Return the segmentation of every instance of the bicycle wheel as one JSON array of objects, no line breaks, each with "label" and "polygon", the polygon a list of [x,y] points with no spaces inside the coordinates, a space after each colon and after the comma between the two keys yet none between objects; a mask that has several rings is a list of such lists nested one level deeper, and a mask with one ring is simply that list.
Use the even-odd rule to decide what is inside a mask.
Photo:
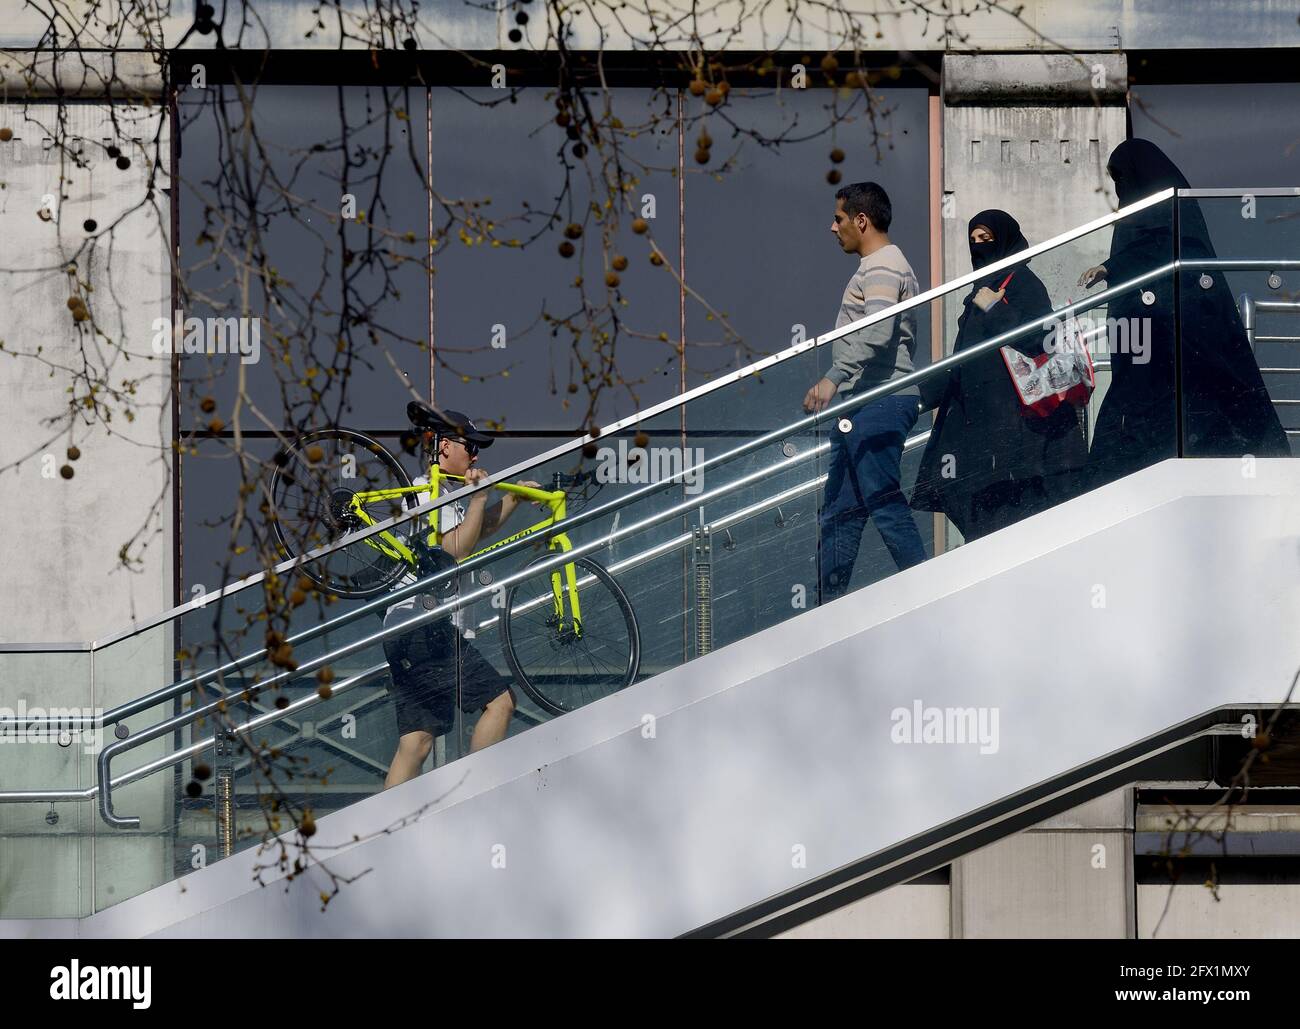
[{"label": "bicycle wheel", "polygon": [[[636,679],[640,661],[640,636],[633,609],[622,588],[605,568],[587,557],[573,559],[581,621],[574,625],[568,588],[560,588],[561,606],[557,612],[553,582],[554,575],[564,585],[565,566],[532,572],[508,589],[501,625],[503,653],[519,687],[550,714],[562,714],[625,688]],[[556,555],[552,552],[534,561],[532,565]]]},{"label": "bicycle wheel", "polygon": [[[276,538],[289,558],[299,557],[315,549],[338,542],[367,528],[366,523],[351,511],[350,504],[356,493],[412,485],[404,468],[380,443],[358,432],[344,429],[327,429],[306,434],[276,454],[270,487],[271,510],[268,514]],[[346,598],[366,598],[386,591],[411,567],[402,559],[390,556],[363,540],[300,566],[301,571],[323,588]],[[366,504],[366,515],[377,522],[402,513],[403,497]]]}]

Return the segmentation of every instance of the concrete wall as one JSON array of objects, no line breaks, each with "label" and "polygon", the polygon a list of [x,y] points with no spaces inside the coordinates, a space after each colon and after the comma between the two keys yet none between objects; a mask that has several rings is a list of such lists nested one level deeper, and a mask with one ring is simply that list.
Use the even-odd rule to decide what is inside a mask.
[{"label": "concrete wall", "polygon": [[[14,140],[0,144],[0,229],[7,243],[0,261],[0,337],[7,343],[0,361],[0,515],[11,543],[4,558],[9,588],[0,593],[0,642],[89,641],[172,606],[172,540],[170,363],[151,351],[153,319],[170,315],[170,285],[166,246],[169,198],[158,189],[152,201],[144,200],[159,109],[119,108],[115,127],[104,105],[36,103],[0,106],[0,124],[14,131]],[[75,324],[66,303],[74,289],[64,268],[75,261],[94,320]],[[68,140],[84,140],[88,169],[76,168],[49,144],[61,116]],[[100,394],[94,418],[84,406],[70,412],[70,385],[86,395],[86,379],[107,381],[118,396]],[[115,140],[132,162],[124,171],[103,153],[103,140]],[[42,198],[63,193],[54,218],[41,219]],[[70,444],[82,451],[78,461],[66,460]],[[123,567],[119,551],[129,544],[130,566]],[[67,463],[76,473],[67,481],[57,470]],[[96,222],[95,242],[83,226],[88,218]],[[169,154],[164,127],[161,153]]]},{"label": "concrete wall", "polygon": [[[1121,55],[1082,55],[1082,63],[1037,55],[949,56],[943,67],[943,280],[948,281],[971,271],[967,223],[977,212],[992,208],[1005,210],[1016,218],[1031,246],[1113,211],[1118,205],[1104,166],[1110,151],[1126,138],[1124,91],[1126,64]],[[1101,262],[1108,252],[1111,231],[1107,228],[1035,259],[1031,265],[1057,305],[1081,297],[1077,279],[1084,269]],[[944,353],[951,353],[964,292],[944,303]],[[1104,88],[1091,92],[1093,68],[1099,69]],[[1035,92],[1036,102],[1026,106],[1025,91]]]},{"label": "concrete wall", "polygon": [[[1126,138],[1123,84],[1127,77],[1125,59],[1111,55],[1082,55],[1083,65],[1064,60],[1048,65],[1040,55],[1001,55],[994,57],[948,56],[943,65],[943,187],[946,212],[943,220],[944,280],[970,272],[967,219],[985,208],[1000,208],[1015,216],[1031,246],[1114,210],[1118,205],[1104,167],[1108,154]],[[1084,267],[1080,260],[1105,257],[1110,239],[1108,230],[1086,244],[1072,244],[1063,255],[1036,260],[1032,266],[1055,299],[1065,300]],[[1088,93],[1094,65],[1108,85],[1093,98]],[[1028,106],[1022,93],[1036,80],[1040,100]],[[1049,105],[1043,98],[1055,94],[1057,101]]]},{"label": "concrete wall", "polygon": [[[1187,0],[1038,0],[1004,12],[981,10],[976,4],[961,5],[947,22],[952,36],[945,42],[940,20],[904,5],[878,21],[868,18],[875,6],[847,4],[864,30],[854,44],[865,50],[934,50],[950,48],[996,50],[1065,46],[1073,49],[1285,47],[1293,44],[1296,12],[1289,0],[1222,0],[1196,3],[1195,17],[1189,17]],[[649,35],[647,11],[656,14],[658,26],[690,24],[710,46],[726,45],[730,49],[820,50],[849,45],[837,19],[805,16],[793,27],[787,17],[760,11],[759,4],[737,1],[697,11],[683,0],[644,0],[601,13],[599,23],[591,16],[574,18],[572,48],[594,46],[603,28],[609,49],[625,48],[628,34],[644,39]],[[422,6],[416,36],[423,47],[514,48],[505,35],[514,25],[511,11],[458,3]],[[310,5],[294,0],[252,0],[258,19],[240,34],[233,18],[227,34],[227,46],[238,36],[241,47],[334,48],[339,42],[330,17],[325,28],[306,36],[315,27]],[[46,24],[36,11],[20,8],[9,13],[0,31],[0,47],[32,46]],[[172,46],[193,23],[189,9],[163,21],[158,31]],[[684,50],[691,45],[684,32],[666,37],[665,46]],[[215,35],[192,36],[187,45],[198,47],[214,45]],[[138,44],[130,24],[118,44],[125,50]],[[364,0],[343,0],[344,12],[365,12]],[[539,46],[543,37],[533,29],[524,46]],[[347,46],[365,45],[350,39]]]},{"label": "concrete wall", "polygon": [[1142,884],[1137,887],[1138,936],[1142,939],[1294,939],[1300,936],[1300,884],[1223,884],[1218,889],[1218,896],[1203,884],[1183,884],[1175,885]]},{"label": "concrete wall", "polygon": [[[152,353],[152,322],[170,311],[170,275],[166,249],[170,219],[165,166],[151,202],[145,198],[155,135],[166,161],[170,139],[159,109],[105,104],[37,102],[0,106],[0,127],[12,129],[13,140],[0,143],[0,230],[6,242],[0,269],[0,451],[0,479],[0,520],[5,528],[4,590],[0,592],[0,644],[92,640],[170,607],[173,599],[170,360]],[[97,864],[90,807],[64,804],[53,827],[42,808],[0,806],[0,912],[53,915],[90,912]],[[0,653],[0,706],[110,708],[171,677],[171,633],[162,628],[96,653]],[[65,748],[50,740],[0,748],[0,789],[84,787],[93,782],[91,760],[79,742]],[[165,861],[162,843],[136,841],[122,872],[134,893],[162,880]],[[137,800],[154,823],[170,816],[170,782],[157,777]],[[63,270],[73,262],[93,319],[76,324],[66,303],[75,281]],[[111,389],[96,393],[99,408],[70,410],[71,386],[83,397],[87,381],[106,380]],[[50,143],[59,135],[82,148],[89,167],[78,167]],[[104,154],[105,141],[115,142],[131,162],[125,170]],[[71,480],[58,474],[65,463],[75,471]],[[74,462],[66,454],[73,444],[81,451]]]},{"label": "concrete wall", "polygon": [[1112,792],[954,862],[954,935],[964,938],[1123,938],[1132,936],[1133,826],[1131,789]]}]

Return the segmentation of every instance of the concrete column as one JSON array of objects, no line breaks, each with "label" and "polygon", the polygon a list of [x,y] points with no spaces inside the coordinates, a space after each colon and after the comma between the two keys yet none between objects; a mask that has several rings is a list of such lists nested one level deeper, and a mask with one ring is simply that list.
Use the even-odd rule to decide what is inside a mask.
[{"label": "concrete column", "polygon": [[[970,271],[966,221],[980,210],[999,207],[1016,217],[1031,245],[1113,210],[1117,203],[1104,167],[1109,153],[1126,138],[1127,64],[1123,55],[1015,55],[948,55],[943,62],[943,104],[944,273],[947,280]],[[1052,261],[1033,265],[1055,299],[1063,299],[1079,276],[1077,250],[1072,249],[1060,272]],[[1103,255],[1105,250],[1094,245],[1089,252]]]},{"label": "concrete column", "polygon": [[973,853],[954,863],[952,876],[953,936],[964,938],[1125,938],[1134,936],[1132,789],[1122,788]]},{"label": "concrete column", "polygon": [[[981,210],[1004,209],[1016,219],[1031,246],[1115,210],[1118,204],[1105,170],[1108,154],[1126,138],[1127,61],[1123,54],[946,55],[943,64],[943,192],[942,205],[943,281],[971,272],[967,221]],[[1101,263],[1108,252],[1111,235],[1109,227],[1033,260],[1032,266],[1058,307],[1086,292],[1076,285],[1082,270]],[[951,354],[963,301],[969,290],[961,290],[944,299],[942,314],[944,354]],[[1101,374],[1089,416],[1094,419],[1109,377]],[[950,543],[960,538],[950,526]]]},{"label": "concrete column", "polygon": [[[1,473],[0,515],[11,542],[4,557],[8,587],[0,596],[0,642],[86,641],[107,635],[172,606],[171,358],[151,351],[154,318],[170,318],[170,273],[166,250],[171,198],[159,189],[145,199],[161,109],[38,101],[0,106],[0,127],[12,130],[13,140],[0,143],[0,224],[6,245],[0,264],[0,334],[6,353],[0,356],[0,467],[21,462]],[[92,318],[77,323],[66,302],[76,294],[86,301]],[[81,151],[82,169],[52,144],[56,134]],[[125,170],[105,153],[106,142],[117,146],[130,164]],[[88,382],[99,380],[94,409],[71,401],[86,399]],[[67,459],[70,444],[81,452],[77,461]],[[163,126],[162,154],[168,154],[167,127]],[[59,473],[65,464],[75,473],[68,480]]]},{"label": "concrete column", "polygon": [[[0,68],[10,101],[0,109],[0,227],[6,244],[0,264],[0,463],[0,476],[0,522],[6,527],[5,588],[0,594],[0,643],[94,640],[173,606],[172,381],[170,357],[153,353],[154,320],[170,318],[169,126],[157,97],[150,103],[17,99],[11,57]],[[0,805],[0,915],[56,916],[90,913],[94,900],[131,895],[171,877],[166,834],[115,838],[110,852],[97,853],[95,843],[110,835],[88,805],[60,805],[53,825],[45,808]],[[7,654],[0,661],[0,707],[106,709],[171,680],[171,628],[163,626],[97,653]],[[61,747],[56,739],[0,748],[0,789],[84,787],[93,782],[93,758],[78,741]],[[172,820],[170,775],[154,777],[130,789],[131,805],[155,834]],[[78,294],[91,316],[78,322],[67,301]],[[171,742],[162,741],[133,757],[143,761]],[[84,403],[91,382],[98,383],[91,406]],[[106,152],[115,145],[128,166]],[[150,720],[142,714],[131,727],[138,730]]]}]

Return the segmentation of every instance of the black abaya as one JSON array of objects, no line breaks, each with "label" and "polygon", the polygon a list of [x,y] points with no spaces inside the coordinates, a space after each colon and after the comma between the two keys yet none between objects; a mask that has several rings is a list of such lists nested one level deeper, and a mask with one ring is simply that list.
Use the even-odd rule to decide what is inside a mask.
[{"label": "black abaya", "polygon": [[[938,406],[933,432],[923,455],[912,500],[914,509],[943,511],[967,540],[977,538],[1068,498],[1077,490],[1076,475],[1086,462],[1086,449],[1075,408],[1062,404],[1046,419],[1024,410],[1001,354],[995,349],[958,367],[950,374]],[[1007,331],[1046,318],[1053,310],[1045,286],[1025,264],[978,281],[965,299],[954,348],[956,354]],[[1016,221],[1007,213],[991,209],[973,217],[968,228],[983,225],[994,235],[992,242],[971,245],[972,266],[977,270],[1029,247]],[[1044,354],[1045,331],[1040,327],[1009,345],[1032,358]],[[972,300],[983,285],[995,291],[1010,274],[1004,298],[984,312]]]},{"label": "black abaya", "polygon": [[[1182,452],[1190,456],[1289,456],[1290,449],[1264,385],[1230,292],[1220,272],[1211,272],[1212,288],[1200,287],[1201,269],[1182,269],[1177,276],[1171,271],[1110,301],[1107,317],[1128,323],[1129,336],[1150,327],[1147,354],[1111,347],[1111,381],[1098,415],[1089,461],[1090,485],[1097,486],[1179,453],[1176,401],[1176,347],[1182,345],[1183,425]],[[1115,225],[1110,254],[1104,265],[1108,289],[1172,263],[1176,255],[1185,260],[1216,257],[1205,220],[1195,199],[1178,199],[1178,240],[1175,248],[1172,204],[1162,203],[1127,217]],[[1107,162],[1121,205],[1126,206],[1170,187],[1188,188],[1187,180],[1163,152],[1147,140],[1129,140],[1117,147]],[[1154,295],[1154,304],[1144,304],[1140,298],[1144,289]]]}]

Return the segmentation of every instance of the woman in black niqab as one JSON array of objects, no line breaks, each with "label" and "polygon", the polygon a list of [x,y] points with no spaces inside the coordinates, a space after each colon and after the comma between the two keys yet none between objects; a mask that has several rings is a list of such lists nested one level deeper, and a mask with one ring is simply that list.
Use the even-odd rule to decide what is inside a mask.
[{"label": "woman in black niqab", "polygon": [[[925,398],[938,406],[934,428],[922,459],[911,504],[916,509],[944,512],[967,540],[975,539],[1060,502],[1076,492],[1076,476],[1086,463],[1086,448],[1075,409],[1063,404],[1045,419],[1024,410],[1003,358],[996,348],[957,367],[945,380],[939,379],[942,396]],[[1046,288],[1025,263],[978,280],[965,300],[953,352],[959,353],[1007,331],[1037,322],[1035,330],[1009,344],[1031,358],[1044,354],[1042,322],[1053,310]],[[967,233],[973,237],[981,226],[992,238],[986,241],[969,240],[972,267],[977,271],[1029,247],[1015,218],[1003,211],[986,209],[970,220]],[[1002,298],[984,311],[974,300],[984,287],[992,291],[1006,289]]]},{"label": "woman in black niqab", "polygon": [[[1109,318],[1127,323],[1129,344],[1141,327],[1150,324],[1146,350],[1129,345],[1110,353],[1112,378],[1097,418],[1089,461],[1090,486],[1097,486],[1178,453],[1175,386],[1176,348],[1181,338],[1184,418],[1182,452],[1190,456],[1289,456],[1291,450],[1265,387],[1234,302],[1221,273],[1211,271],[1211,288],[1200,287],[1201,269],[1183,269],[1178,273],[1179,305],[1175,311],[1172,272],[1111,300],[1106,311]],[[1101,277],[1112,288],[1173,261],[1176,254],[1184,260],[1212,259],[1216,256],[1205,219],[1196,200],[1178,199],[1179,240],[1174,244],[1171,204],[1159,204],[1117,222]],[[1122,207],[1169,188],[1188,188],[1188,181],[1170,159],[1152,142],[1135,138],[1117,146],[1107,164]],[[1154,304],[1142,304],[1142,290],[1154,293]]]}]

